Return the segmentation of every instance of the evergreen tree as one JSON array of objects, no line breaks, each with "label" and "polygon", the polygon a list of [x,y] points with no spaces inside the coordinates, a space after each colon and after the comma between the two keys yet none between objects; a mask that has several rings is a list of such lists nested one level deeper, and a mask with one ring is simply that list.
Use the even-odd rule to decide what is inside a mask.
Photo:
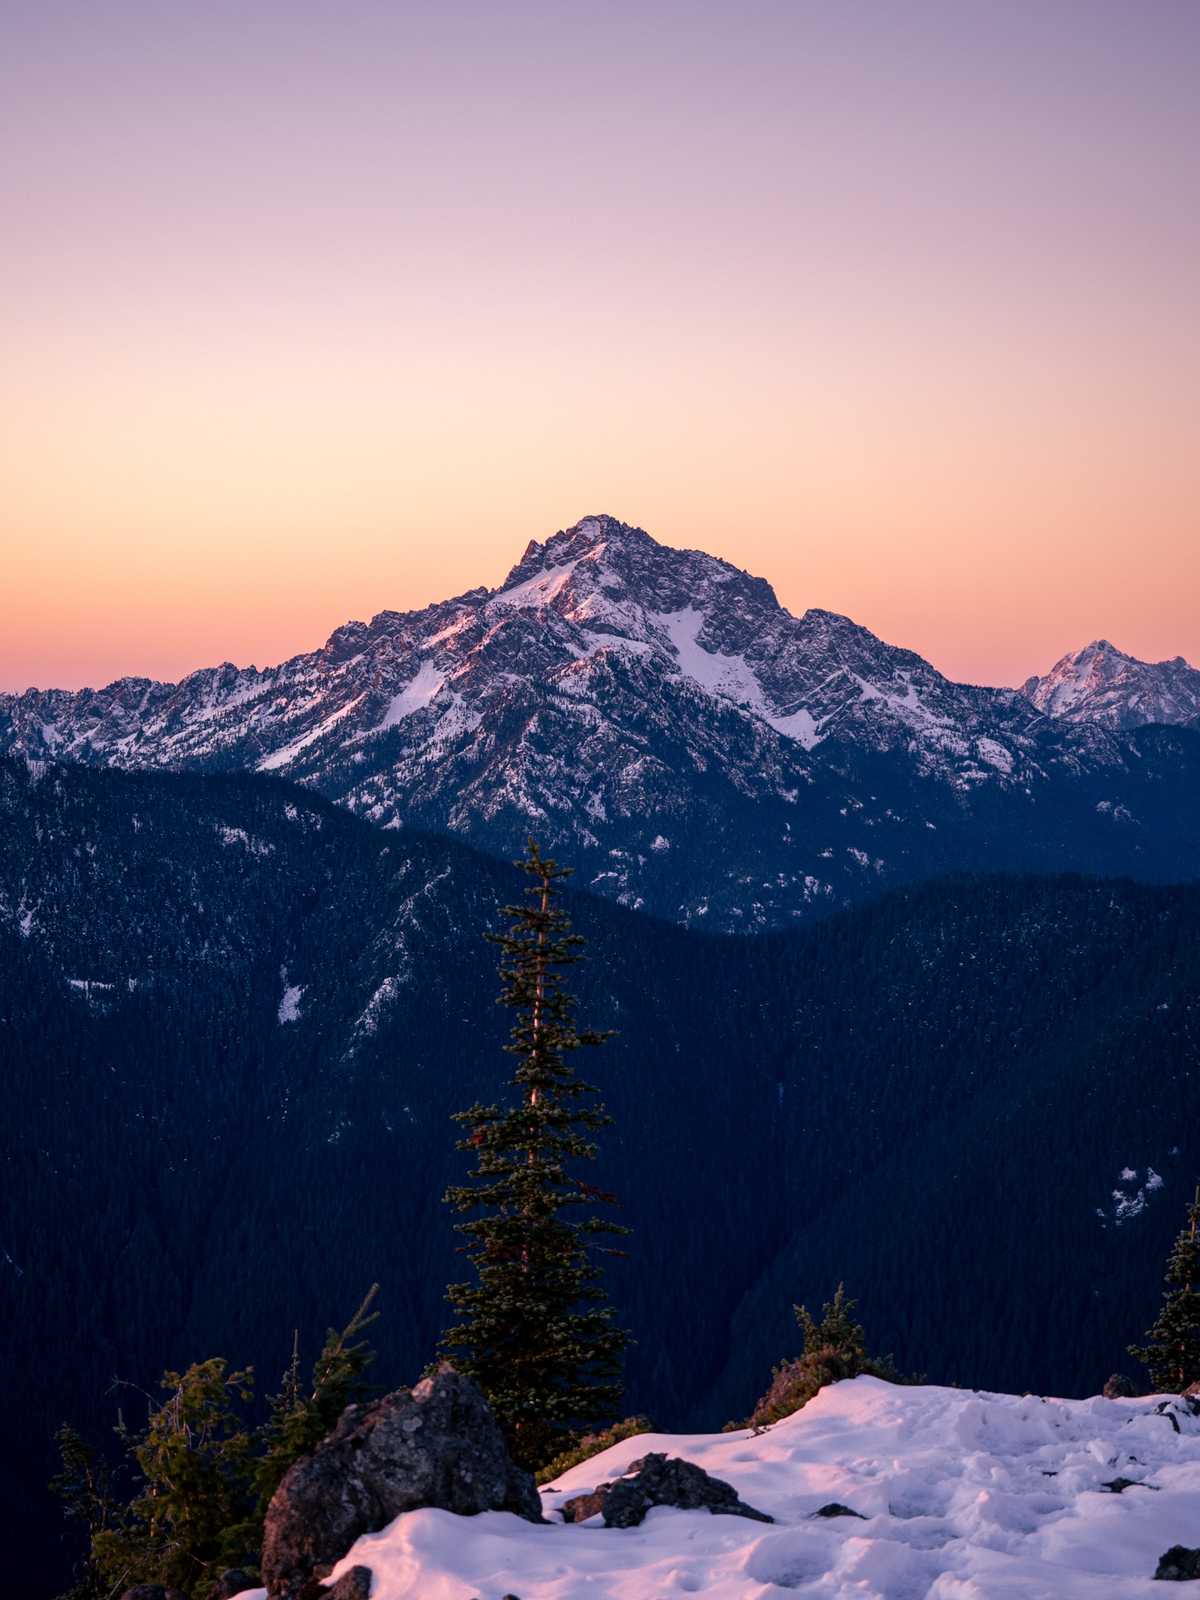
[{"label": "evergreen tree", "polygon": [[500,948],[501,1003],[517,1013],[507,1050],[518,1059],[511,1081],[516,1103],[473,1106],[455,1117],[471,1131],[457,1147],[476,1156],[470,1183],[449,1188],[445,1200],[457,1213],[482,1213],[458,1225],[479,1281],[451,1286],[447,1296],[460,1319],[440,1341],[446,1355],[479,1382],[496,1413],[515,1459],[534,1470],[562,1450],[585,1427],[613,1416],[619,1400],[621,1355],[627,1340],[605,1298],[593,1252],[618,1253],[599,1244],[600,1237],[628,1231],[595,1213],[595,1206],[616,1201],[576,1175],[573,1166],[597,1155],[590,1135],[610,1121],[595,1097],[597,1091],[578,1077],[569,1058],[579,1048],[599,1045],[607,1034],[577,1028],[563,970],[580,960],[581,940],[555,898],[569,870],[543,856],[532,839],[519,867],[530,876],[529,904],[501,908],[512,921],[507,933],[488,935]]},{"label": "evergreen tree", "polygon": [[370,1310],[379,1288],[374,1284],[345,1328],[329,1330],[307,1386],[302,1381],[298,1335],[294,1335],[292,1357],[265,1421],[255,1429],[245,1417],[253,1396],[253,1369],[230,1372],[224,1359],[214,1358],[162,1377],[168,1400],[151,1408],[145,1426],[136,1432],[120,1422],[116,1431],[126,1449],[126,1464],[117,1476],[73,1429],[64,1425],[57,1436],[63,1468],[51,1483],[70,1519],[83,1523],[90,1545],[75,1586],[59,1600],[106,1600],[134,1584],[160,1584],[206,1600],[218,1572],[232,1566],[251,1568],[257,1562],[267,1504],[290,1465],[331,1433],[345,1407],[363,1392],[363,1374],[375,1356],[362,1335],[379,1314]]},{"label": "evergreen tree", "polygon": [[108,1525],[92,1536],[92,1560],[95,1572],[117,1591],[141,1582],[162,1584],[195,1596],[206,1593],[220,1569],[257,1558],[252,1469],[253,1439],[243,1419],[242,1408],[252,1397],[253,1377],[250,1369],[230,1372],[224,1359],[214,1358],[191,1366],[184,1373],[166,1372],[162,1381],[169,1398],[151,1413],[145,1430],[135,1438],[125,1435],[140,1478],[138,1492],[117,1525]]},{"label": "evergreen tree", "polygon": [[55,1436],[61,1460],[61,1471],[51,1479],[49,1487],[62,1503],[64,1515],[71,1521],[81,1524],[87,1539],[87,1553],[77,1569],[75,1584],[58,1600],[107,1600],[109,1586],[102,1581],[91,1558],[91,1548],[97,1536],[120,1527],[126,1519],[126,1508],[121,1504],[108,1462],[89,1445],[74,1428],[64,1424]]},{"label": "evergreen tree", "polygon": [[292,1356],[278,1394],[272,1398],[270,1412],[257,1440],[261,1453],[255,1471],[260,1513],[264,1515],[273,1493],[293,1462],[310,1451],[333,1430],[344,1409],[364,1391],[363,1376],[375,1355],[361,1335],[380,1315],[370,1309],[380,1286],[373,1285],[352,1318],[343,1330],[329,1329],[306,1390],[301,1378],[298,1335],[294,1335]]},{"label": "evergreen tree", "polygon": [[827,1384],[866,1374],[894,1382],[915,1381],[901,1378],[890,1355],[872,1356],[868,1353],[864,1327],[853,1319],[857,1301],[846,1296],[844,1285],[839,1284],[832,1301],[824,1303],[820,1322],[802,1304],[792,1307],[803,1337],[803,1354],[774,1367],[771,1386],[757,1404],[748,1425],[760,1429],[799,1410]]},{"label": "evergreen tree", "polygon": [[1147,1367],[1156,1392],[1180,1392],[1200,1380],[1200,1189],[1199,1185],[1187,1210],[1187,1220],[1175,1242],[1167,1263],[1163,1301],[1158,1317],[1146,1336],[1145,1346],[1130,1346],[1130,1353]]}]

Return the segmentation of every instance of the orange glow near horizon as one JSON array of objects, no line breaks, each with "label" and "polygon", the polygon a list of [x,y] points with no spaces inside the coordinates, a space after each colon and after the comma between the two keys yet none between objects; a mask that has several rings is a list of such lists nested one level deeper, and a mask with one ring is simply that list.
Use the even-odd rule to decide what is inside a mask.
[{"label": "orange glow near horizon", "polygon": [[1200,12],[1098,1],[1071,29],[1029,7],[1019,21],[931,0],[900,8],[790,6],[613,8],[600,23],[544,5],[449,5],[434,16],[366,5],[211,6],[184,19],[130,0],[69,21],[20,0],[0,107],[9,249],[0,277],[14,319],[0,349],[1,688],[98,685],[125,674],[171,678],[226,659],[263,666],[318,645],[342,622],[499,582],[528,540],[605,510],[671,544],[703,548],[770,580],[788,609],[832,608],[967,681],[1014,684],[1098,636],[1140,657],[1200,656],[1199,320],[1194,313],[1200,130],[1187,60],[1200,44]]}]

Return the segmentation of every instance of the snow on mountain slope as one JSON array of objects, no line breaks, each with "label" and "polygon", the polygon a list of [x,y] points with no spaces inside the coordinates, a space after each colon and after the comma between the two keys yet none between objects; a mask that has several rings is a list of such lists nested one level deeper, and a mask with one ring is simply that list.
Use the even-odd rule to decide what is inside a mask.
[{"label": "snow on mountain slope", "polygon": [[[550,1523],[535,1527],[505,1512],[464,1519],[433,1509],[409,1513],[354,1544],[331,1578],[360,1563],[373,1570],[372,1600],[496,1600],[509,1593],[527,1600],[654,1600],[683,1592],[727,1600],[794,1594],[814,1600],[1134,1600],[1162,1593],[1153,1576],[1159,1558],[1171,1545],[1196,1543],[1200,1491],[1200,1417],[1181,1399],[1063,1401],[930,1387],[902,1388],[864,1377],[828,1387],[802,1411],[755,1437],[748,1432],[686,1437],[647,1435],[625,1441],[569,1472],[543,1497]],[[734,1485],[743,1500],[775,1517],[774,1527],[733,1517],[659,1507],[635,1530],[606,1529],[599,1521],[564,1525],[554,1513],[564,1500],[615,1477],[650,1449],[682,1456]],[[852,1509],[858,1517],[814,1515],[832,1501]]]},{"label": "snow on mountain slope", "polygon": [[[126,678],[104,689],[0,696],[0,752],[136,767],[263,771],[302,781],[380,825],[457,831],[486,849],[509,856],[533,829],[546,845],[579,864],[596,891],[670,917],[726,927],[773,926],[862,896],[865,885],[957,866],[996,865],[982,835],[956,847],[952,839],[982,811],[1027,809],[1030,798],[1099,775],[1107,786],[1086,800],[1084,821],[1054,822],[1044,806],[1032,829],[1051,865],[1097,869],[1119,845],[1114,870],[1138,870],[1139,835],[1114,829],[1113,816],[1144,820],[1122,781],[1143,767],[1108,729],[1051,723],[1020,692],[953,684],[915,653],[891,647],[845,617],[817,609],[796,618],[780,606],[769,584],[703,552],[670,548],[610,517],[596,515],[529,547],[498,590],[480,588],[415,613],[386,612],[339,628],[322,649],[265,670],[221,665],[171,685]],[[1064,848],[1046,829],[1074,839],[1089,834],[1096,803],[1108,804],[1099,844]],[[1006,820],[1005,831],[1029,832],[1029,819]]]},{"label": "snow on mountain slope", "polygon": [[1063,656],[1045,676],[1028,678],[1021,692],[1047,716],[1074,722],[1089,722],[1115,729],[1127,729],[1152,723],[1187,724],[1200,719],[1200,671],[1188,664],[1182,656],[1156,663],[1143,662],[1117,649],[1106,640],[1095,641],[1078,651]]},{"label": "snow on mountain slope", "polygon": [[[584,729],[603,719],[596,696],[615,674],[630,695],[674,697],[673,717],[684,722],[696,697],[753,719],[762,737],[809,749],[826,738],[851,736],[879,747],[912,741],[975,782],[997,769],[971,746],[982,727],[1016,736],[1031,719],[1025,701],[1011,692],[955,686],[913,653],[892,648],[843,617],[814,609],[797,619],[781,608],[768,584],[702,552],[671,549],[610,517],[597,516],[530,547],[498,591],[480,589],[417,613],[382,612],[368,624],[352,622],[337,630],[323,649],[265,671],[224,666],[198,672],[176,685],[127,678],[98,691],[35,691],[0,698],[5,750],[133,765],[189,766],[233,763],[315,779],[343,760],[375,770],[382,736],[406,722],[399,761],[393,740],[386,743],[392,769],[460,753],[465,740],[484,756],[491,740],[483,721],[519,702],[548,704]],[[372,803],[386,810],[399,802],[372,794]]]}]

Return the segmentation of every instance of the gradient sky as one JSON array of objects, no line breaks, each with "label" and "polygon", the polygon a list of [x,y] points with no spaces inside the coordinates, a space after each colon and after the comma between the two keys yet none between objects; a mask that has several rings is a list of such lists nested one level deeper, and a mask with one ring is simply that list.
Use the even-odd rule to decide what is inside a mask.
[{"label": "gradient sky", "polygon": [[511,4],[342,0],[5,0],[0,9],[0,539],[0,687],[99,684],[127,671],[169,678],[224,658],[263,665],[321,642],[338,623],[499,581],[529,538],[607,510],[673,544],[699,546],[771,579],[785,605],[839,609],[965,680],[1013,683],[1099,635],[1140,656],[1200,655],[1200,92],[1200,5],[1193,0],[872,0]]}]

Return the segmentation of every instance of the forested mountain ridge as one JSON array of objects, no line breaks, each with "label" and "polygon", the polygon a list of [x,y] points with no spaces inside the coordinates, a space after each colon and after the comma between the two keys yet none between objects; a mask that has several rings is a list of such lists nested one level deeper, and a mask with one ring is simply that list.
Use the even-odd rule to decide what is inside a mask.
[{"label": "forested mountain ridge", "polygon": [[[304,791],[270,778],[140,773],[0,762],[0,1038],[10,1112],[0,1139],[0,1268],[12,1311],[4,1326],[6,1495],[32,1517],[30,1438],[45,1440],[65,1415],[99,1435],[135,1390],[105,1394],[113,1376],[150,1389],[162,1367],[218,1352],[256,1364],[269,1388],[299,1326],[308,1349],[374,1278],[385,1285],[379,1381],[411,1379],[445,1322],[441,1287],[460,1272],[439,1195],[461,1168],[448,1113],[493,1094],[506,1069],[484,932],[519,889],[514,872],[452,840],[377,830]],[[1094,1391],[1155,1311],[1162,1260],[1196,1164],[1200,1027],[1200,890],[1085,880],[996,877],[925,884],[794,932],[738,940],[689,932],[582,894],[570,901],[590,957],[577,971],[581,1020],[621,1031],[588,1065],[614,1113],[596,1180],[619,1194],[634,1235],[611,1286],[637,1342],[628,1359],[628,1404],[669,1427],[743,1415],[788,1341],[792,1301],[820,1299],[842,1276],[862,1298],[874,1336],[908,1369],[993,1388]]]},{"label": "forested mountain ridge", "polygon": [[136,768],[281,772],[379,824],[452,832],[503,858],[517,853],[530,829],[580,867],[580,881],[606,897],[685,923],[745,931],[786,926],[914,879],[954,870],[1091,870],[1165,881],[1193,876],[1200,857],[1200,731],[1142,727],[1166,701],[1129,702],[1116,726],[1075,713],[1060,720],[1017,691],[954,684],[915,653],[889,645],[848,618],[815,607],[797,618],[780,606],[769,584],[701,551],[672,549],[613,517],[594,516],[529,547],[504,581],[410,613],[387,612],[337,628],[323,648],[264,670],[222,664],[170,685],[132,677],[100,689],[0,695],[0,751]]}]

